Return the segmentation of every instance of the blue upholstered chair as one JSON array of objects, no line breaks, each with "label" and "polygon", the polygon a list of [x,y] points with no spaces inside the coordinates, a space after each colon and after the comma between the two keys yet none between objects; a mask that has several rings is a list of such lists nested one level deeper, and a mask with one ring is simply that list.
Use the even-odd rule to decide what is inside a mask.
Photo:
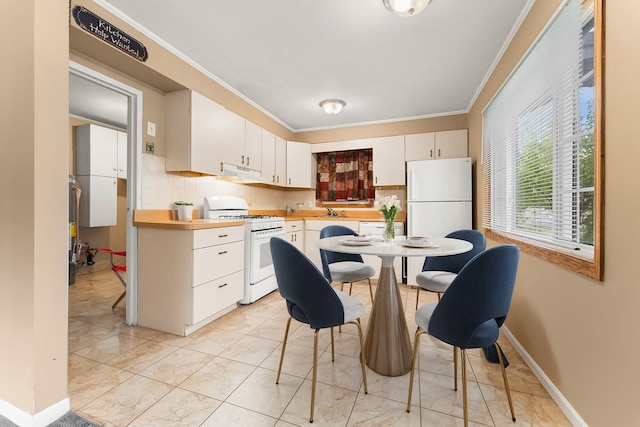
[{"label": "blue upholstered chair", "polygon": [[[324,275],[329,282],[341,282],[341,291],[344,291],[344,284],[349,282],[349,295],[351,295],[353,282],[364,280],[368,280],[371,301],[373,302],[373,292],[370,278],[375,275],[375,268],[365,264],[360,254],[351,254],[327,251],[320,249],[321,258]],[[348,227],[337,225],[324,227],[320,233],[320,238],[339,236],[357,236],[357,233]]]},{"label": "blue upholstered chair", "polygon": [[416,299],[416,310],[418,307],[419,293],[421,289],[437,293],[439,299],[465,264],[479,253],[485,250],[486,246],[486,240],[484,234],[476,230],[458,230],[447,235],[446,237],[465,240],[473,244],[473,248],[469,251],[461,254],[438,257],[427,257],[423,265],[422,272],[416,276],[416,281],[418,285]]},{"label": "blue upholstered chair", "polygon": [[357,299],[339,291],[335,291],[325,277],[305,255],[288,242],[280,238],[275,237],[270,239],[270,245],[277,283],[280,293],[285,300],[290,317],[287,322],[280,359],[276,383],[278,384],[282,367],[291,320],[295,319],[300,322],[307,324],[315,330],[314,339],[313,365],[310,422],[313,422],[315,398],[317,366],[318,336],[320,329],[331,328],[332,361],[334,359],[334,350],[333,327],[350,323],[355,324],[358,329],[361,350],[360,359],[365,393],[367,393],[367,386],[364,355],[362,351],[363,347],[363,337],[359,317],[365,314],[365,307]]},{"label": "blue upholstered chair", "polygon": [[[519,259],[519,248],[514,245],[502,245],[487,250],[477,255],[465,265],[451,283],[439,302],[421,306],[416,312],[415,321],[418,326],[415,336],[411,371],[407,412],[410,408],[415,366],[419,349],[419,340],[421,335],[426,333],[461,350],[461,363],[463,395],[464,426],[468,425],[466,369],[466,349],[494,346],[498,356],[513,421],[515,422],[515,416],[505,368],[501,352],[497,344],[499,329],[505,321],[511,302]],[[454,389],[457,389],[457,358],[454,351]]]}]

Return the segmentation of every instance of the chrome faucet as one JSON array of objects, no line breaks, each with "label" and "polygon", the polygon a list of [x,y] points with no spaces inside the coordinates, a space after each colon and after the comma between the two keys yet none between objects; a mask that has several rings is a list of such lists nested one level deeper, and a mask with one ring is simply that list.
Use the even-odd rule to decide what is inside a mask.
[{"label": "chrome faucet", "polygon": [[328,212],[328,216],[333,216],[331,217],[338,216],[338,214],[331,208],[329,207],[327,208]]}]

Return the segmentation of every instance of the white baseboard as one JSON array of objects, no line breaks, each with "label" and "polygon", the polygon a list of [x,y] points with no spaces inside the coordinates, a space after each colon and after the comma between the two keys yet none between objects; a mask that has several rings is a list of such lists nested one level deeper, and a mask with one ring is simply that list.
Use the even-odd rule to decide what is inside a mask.
[{"label": "white baseboard", "polygon": [[70,402],[69,398],[66,398],[36,414],[31,414],[24,411],[7,402],[0,399],[0,415],[8,419],[15,424],[21,427],[45,427],[53,422],[62,416],[70,410]]},{"label": "white baseboard", "polygon": [[504,324],[501,329],[505,336],[511,343],[516,351],[517,351],[534,374],[538,379],[554,401],[559,407],[573,425],[577,427],[588,427],[588,425],[553,383],[531,356],[518,341]]}]

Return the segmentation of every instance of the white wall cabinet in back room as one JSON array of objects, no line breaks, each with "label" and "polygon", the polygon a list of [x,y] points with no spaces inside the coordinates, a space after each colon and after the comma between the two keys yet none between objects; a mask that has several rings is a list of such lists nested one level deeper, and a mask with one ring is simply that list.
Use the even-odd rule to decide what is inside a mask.
[{"label": "white wall cabinet in back room", "polygon": [[459,130],[435,132],[407,135],[405,137],[405,157],[406,161],[421,160],[429,160],[445,158],[460,158],[468,156],[467,129],[461,129]]},{"label": "white wall cabinet in back room", "polygon": [[127,139],[126,133],[92,124],[76,127],[76,179],[82,191],[82,197],[80,198],[79,225],[85,227],[113,226],[117,224],[117,178],[126,179]]},{"label": "white wall cabinet in back room", "polygon": [[244,154],[245,119],[228,110],[222,106],[196,92],[188,90],[184,90],[166,94],[166,171],[173,172],[193,172],[214,175],[222,173],[221,164],[228,163],[239,165]]},{"label": "white wall cabinet in back room", "polygon": [[381,186],[405,185],[405,169],[404,146],[404,135],[398,135],[396,136],[376,138],[372,139],[373,155],[374,186]]},{"label": "white wall cabinet in back room", "polygon": [[251,169],[261,171],[262,167],[262,129],[255,124],[245,119],[245,136],[244,152],[241,158],[241,165]]},{"label": "white wall cabinet in back room", "polygon": [[311,152],[311,144],[291,141],[287,141],[286,170],[288,187],[303,188],[315,188],[316,162],[314,157]]}]

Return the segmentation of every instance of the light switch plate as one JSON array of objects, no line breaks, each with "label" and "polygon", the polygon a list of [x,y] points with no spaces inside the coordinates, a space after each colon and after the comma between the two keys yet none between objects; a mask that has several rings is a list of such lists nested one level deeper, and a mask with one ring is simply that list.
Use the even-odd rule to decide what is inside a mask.
[{"label": "light switch plate", "polygon": [[154,154],[154,143],[152,142],[148,142],[147,140],[146,145],[146,153],[149,154]]},{"label": "light switch plate", "polygon": [[147,132],[148,136],[156,136],[156,124],[152,122],[149,121],[148,123]]}]

